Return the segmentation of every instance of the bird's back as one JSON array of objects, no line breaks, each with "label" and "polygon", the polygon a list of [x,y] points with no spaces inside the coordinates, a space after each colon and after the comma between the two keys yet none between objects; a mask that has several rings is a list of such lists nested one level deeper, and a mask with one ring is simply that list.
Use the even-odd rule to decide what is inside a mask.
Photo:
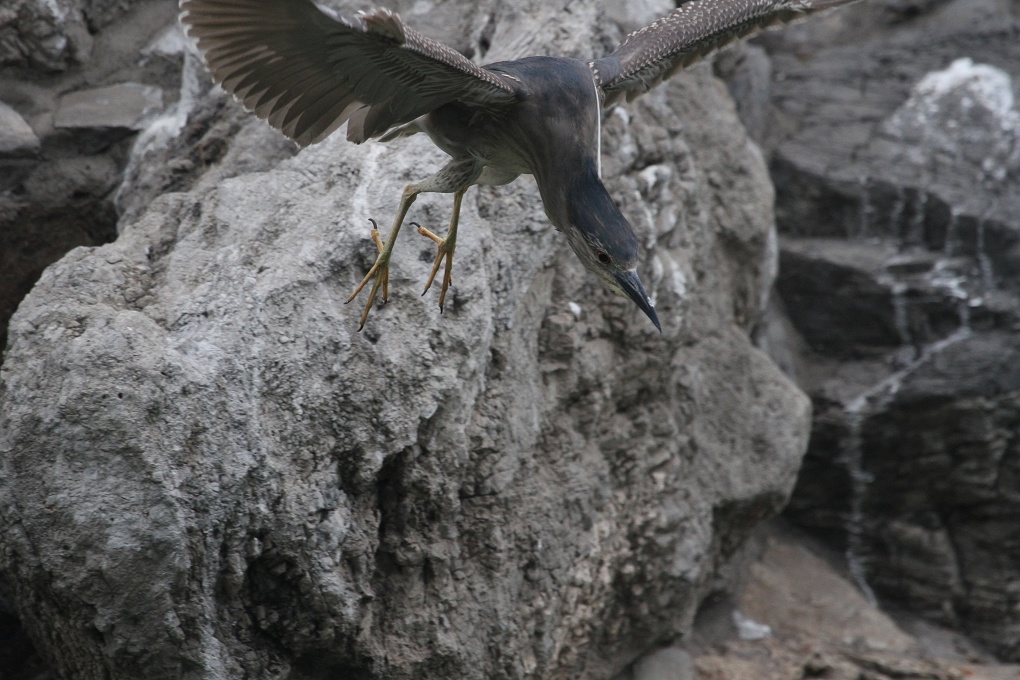
[{"label": "bird's back", "polygon": [[574,59],[550,57],[531,57],[519,60],[489,64],[485,68],[507,76],[517,84],[517,100],[513,105],[502,107],[498,114],[485,121],[481,136],[499,153],[518,159],[536,179],[551,219],[558,225],[566,218],[563,192],[568,179],[590,164],[599,165],[601,111],[592,73],[585,62]]}]

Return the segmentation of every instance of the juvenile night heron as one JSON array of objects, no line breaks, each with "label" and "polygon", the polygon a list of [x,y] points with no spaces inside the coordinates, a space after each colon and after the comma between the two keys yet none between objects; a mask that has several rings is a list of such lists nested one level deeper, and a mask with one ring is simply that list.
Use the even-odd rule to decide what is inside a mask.
[{"label": "juvenile night heron", "polygon": [[474,184],[505,184],[526,173],[535,177],[548,218],[565,236],[583,265],[614,291],[630,298],[661,331],[656,311],[636,272],[640,242],[600,180],[600,129],[602,108],[624,98],[628,101],[718,48],[764,27],[856,0],[688,0],[667,16],[627,36],[616,51],[595,61],[539,56],[478,66],[451,48],[415,32],[390,10],[375,9],[347,19],[308,0],[181,0],[181,19],[200,49],[215,80],[249,109],[303,147],[320,141],[346,123],[348,140],[358,143],[377,137],[385,141],[423,131],[452,159],[434,175],[405,188],[386,242],[374,227],[371,234],[380,254],[347,302],[352,301],[371,280],[372,284],[360,322],[362,328],[381,288],[384,302],[388,295],[388,267],[398,232],[411,205],[422,192],[453,193],[453,212],[445,239],[418,225],[419,232],[437,242],[437,255],[424,291],[428,291],[445,260],[439,303],[441,310],[450,284],[460,208],[465,191]]}]

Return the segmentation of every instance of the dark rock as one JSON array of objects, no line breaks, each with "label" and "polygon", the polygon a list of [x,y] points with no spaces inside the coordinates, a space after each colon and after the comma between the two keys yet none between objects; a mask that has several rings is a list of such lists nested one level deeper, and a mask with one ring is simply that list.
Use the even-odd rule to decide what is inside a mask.
[{"label": "dark rock", "polygon": [[[8,321],[20,302],[40,277],[44,269],[75,247],[107,243],[115,238],[116,215],[109,203],[84,201],[55,207],[47,210],[26,206],[6,213],[0,223],[0,346],[6,346]],[[18,227],[30,224],[28,229]]]},{"label": "dark rock", "polygon": [[[853,45],[825,51],[803,67],[777,56],[774,63],[784,71],[774,86],[778,117],[797,120],[794,132],[775,141],[774,173],[777,189],[777,218],[783,232],[805,236],[888,237],[906,246],[974,253],[980,238],[995,273],[1020,271],[1015,216],[1020,210],[1018,193],[1006,189],[1020,172],[1020,115],[1012,104],[1013,94],[1008,77],[1020,78],[1020,42],[1015,21],[975,21],[969,24],[908,30],[896,40],[871,43],[866,50]],[[927,74],[945,69],[938,77],[923,80]],[[1013,277],[1005,277],[1007,286],[1014,286]]]},{"label": "dark rock", "polygon": [[952,345],[907,377],[886,408],[865,421],[862,436],[864,468],[873,481],[865,488],[862,557],[866,560],[871,584],[881,593],[887,593],[936,620],[957,625],[1011,659],[1019,654],[1020,624],[1015,613],[1020,600],[1020,543],[1015,530],[1015,518],[1020,510],[1020,445],[1018,439],[1020,400],[1020,341],[1015,334],[998,333],[966,338]]},{"label": "dark rock", "polygon": [[720,53],[713,61],[713,67],[716,74],[725,81],[737,106],[737,113],[752,138],[759,143],[764,143],[770,121],[772,68],[771,61],[764,49],[756,45],[745,43],[741,43]]},{"label": "dark rock", "polygon": [[73,62],[86,60],[91,52],[92,40],[81,11],[82,0],[12,0],[0,8],[0,66],[27,66],[50,71],[61,71]]},{"label": "dark rock", "polygon": [[3,679],[8,680],[50,680],[53,676],[48,673],[46,667],[21,623],[15,609],[10,586],[3,577],[0,577],[0,666],[3,670]]},{"label": "dark rock", "polygon": [[[1002,2],[862,3],[843,15],[842,23],[808,25],[764,39],[775,68],[773,121],[765,138],[771,149],[782,262],[777,287],[791,324],[769,343],[796,335],[795,351],[778,351],[816,405],[810,446],[787,516],[843,544],[860,587],[878,597],[961,629],[1006,659],[1020,659],[1020,543],[1008,527],[1020,496],[1017,439],[1020,422],[1017,328],[1020,321],[1020,193],[1020,116],[1014,98],[1020,73],[1020,23]],[[853,34],[847,22],[870,28]]]}]

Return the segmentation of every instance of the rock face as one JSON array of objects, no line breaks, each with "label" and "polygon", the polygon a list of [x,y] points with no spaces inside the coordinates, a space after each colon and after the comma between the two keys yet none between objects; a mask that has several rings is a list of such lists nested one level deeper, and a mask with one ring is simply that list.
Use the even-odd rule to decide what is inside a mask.
[{"label": "rock face", "polygon": [[[766,140],[772,151],[781,253],[777,289],[790,324],[774,323],[767,341],[815,402],[813,439],[787,516],[842,542],[862,589],[967,632],[1006,659],[1020,660],[1020,535],[1015,531],[1020,504],[1020,374],[1017,370],[1020,278],[1020,114],[1014,101],[1020,81],[1020,26],[1012,3],[956,1],[860,4],[837,20],[766,40],[777,76],[772,87],[773,119]],[[863,43],[854,26],[873,26]]]},{"label": "rock face", "polygon": [[688,645],[693,654],[699,680],[783,680],[791,678],[823,678],[835,680],[859,680],[863,678],[906,678],[932,680],[1014,680],[1020,676],[1020,665],[997,663],[993,656],[959,634],[901,610],[891,616],[872,605],[845,571],[841,555],[776,521],[764,523],[741,552],[750,558],[743,579],[731,596],[703,608]]},{"label": "rock face", "polygon": [[[809,426],[808,402],[749,341],[774,273],[770,183],[761,157],[740,128],[724,88],[701,67],[607,118],[604,176],[647,247],[642,271],[665,329],[660,336],[632,304],[599,289],[545,219],[533,182],[472,191],[464,204],[453,292],[441,317],[433,294],[418,298],[435,249],[408,230],[397,247],[390,280],[391,299],[356,333],[359,305],[342,304],[375,256],[366,218],[389,219],[402,186],[441,165],[443,157],[424,138],[358,148],[337,137],[266,169],[251,161],[259,136],[245,135],[205,173],[184,141],[136,149],[132,158],[184,159],[189,181],[170,194],[160,173],[132,169],[120,193],[131,209],[114,244],[75,250],[47,270],[14,316],[0,382],[0,569],[24,625],[61,676],[77,678],[607,678],[650,648],[685,635],[720,566],[761,518],[779,511],[793,482]],[[568,16],[536,3],[498,12],[475,46],[489,61],[518,49],[586,54],[603,39],[594,2],[574,2]],[[427,196],[416,202],[412,219],[442,230],[451,198]],[[225,114],[214,108],[203,113],[214,128]],[[460,17],[454,2],[434,11]]]},{"label": "rock face", "polygon": [[43,71],[58,72],[91,59],[94,45],[93,35],[119,17],[129,6],[146,2],[153,4],[160,0],[8,0],[0,10],[0,66],[30,66]]},{"label": "rock face", "polygon": [[[39,55],[26,60],[7,60],[4,48],[11,31],[20,32],[12,44],[35,51],[28,30],[56,35],[95,10],[128,7],[128,2],[54,2],[5,3],[0,10],[0,59],[7,67],[0,74],[0,348],[6,344],[8,318],[45,268],[74,247],[104,244],[117,237],[118,207],[115,200],[136,141],[133,128],[152,124],[153,109],[167,104],[174,110],[181,104],[173,100],[181,89],[182,53],[171,49],[172,40],[161,39],[155,34],[166,29],[175,14],[174,3],[163,0],[138,3],[122,19],[94,37],[96,51],[81,64],[74,63],[69,53],[59,52],[70,61],[51,62]],[[208,117],[195,116],[179,137],[194,145],[206,130]],[[178,180],[180,175],[163,165],[163,171]],[[174,188],[171,182],[163,182],[161,189]],[[17,18],[6,23],[5,13]],[[208,143],[207,154],[218,147]],[[67,40],[51,43],[67,46]],[[86,32],[90,45],[94,38]],[[162,102],[161,90],[168,96]]]}]

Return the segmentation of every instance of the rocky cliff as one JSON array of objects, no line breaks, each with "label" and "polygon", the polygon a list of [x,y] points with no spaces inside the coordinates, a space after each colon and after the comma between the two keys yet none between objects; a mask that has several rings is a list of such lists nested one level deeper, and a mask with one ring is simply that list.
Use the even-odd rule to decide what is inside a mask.
[{"label": "rocky cliff", "polygon": [[780,239],[779,308],[762,340],[813,399],[815,414],[810,447],[787,516],[840,544],[861,589],[880,602],[923,613],[930,620],[961,629],[1004,658],[1020,660],[1020,409],[1020,299],[1020,109],[1020,3],[964,0],[866,3],[763,40],[774,80],[766,97],[743,97],[742,111],[767,110],[769,123],[759,137],[770,153]]},{"label": "rocky cliff", "polygon": [[[104,181],[67,193],[111,211],[100,236],[48,266],[12,317],[0,381],[0,597],[59,675],[70,678],[608,678],[645,651],[688,634],[699,602],[716,587],[717,572],[758,521],[782,508],[796,475],[809,427],[809,402],[751,342],[775,273],[772,190],[763,158],[743,130],[725,88],[703,65],[606,119],[606,182],[646,245],[642,272],[664,323],[660,336],[630,303],[600,289],[545,220],[533,182],[472,191],[464,204],[452,296],[441,316],[433,296],[417,296],[433,255],[431,245],[408,233],[398,245],[390,280],[391,300],[357,333],[357,308],[342,303],[374,258],[367,218],[388,219],[403,185],[439,167],[443,157],[422,138],[356,147],[337,137],[299,154],[209,86],[200,65],[176,32],[167,2],[138,3],[91,39],[110,49],[32,52],[4,74],[5,101],[36,138],[5,158],[8,223],[36,231],[24,208],[48,190],[46,169],[105,163]],[[408,21],[486,62],[536,51],[589,56],[622,35],[591,0],[553,8],[538,2],[416,3],[394,3]],[[413,219],[441,230],[449,209],[449,196],[419,199]]]}]

